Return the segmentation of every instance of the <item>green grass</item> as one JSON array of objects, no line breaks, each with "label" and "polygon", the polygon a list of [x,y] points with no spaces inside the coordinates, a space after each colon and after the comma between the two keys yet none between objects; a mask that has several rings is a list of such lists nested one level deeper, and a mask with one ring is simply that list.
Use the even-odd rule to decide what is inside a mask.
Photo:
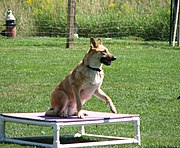
[{"label": "green grass", "polygon": [[[117,40],[116,39],[108,40],[104,39],[104,43],[109,49],[113,53],[118,57],[110,67],[104,66],[105,76],[104,82],[102,88],[112,99],[119,113],[136,114],[140,114],[141,122],[141,131],[142,147],[180,147],[180,100],[176,100],[180,93],[180,48],[175,48],[169,47],[167,42],[147,42],[139,41]],[[9,112],[42,112],[47,110],[50,106],[50,94],[58,82],[63,79],[77,64],[84,56],[89,47],[89,39],[82,39],[76,40],[75,49],[65,49],[65,39],[59,38],[18,38],[13,40],[0,37],[0,67],[1,71],[0,76],[0,113]],[[18,136],[43,135],[52,134],[51,129],[44,127],[37,127],[8,123],[7,126],[9,130],[8,136]],[[103,134],[110,134],[124,136],[128,135],[132,136],[132,124],[123,124],[121,125],[99,126],[87,127],[87,131],[94,133],[100,132]],[[93,97],[90,101],[85,104],[84,109],[89,110],[109,112],[109,108],[100,100]],[[20,145],[0,143],[0,147],[9,148],[9,147],[18,148],[25,147]],[[75,128],[63,129],[63,133],[71,133],[77,130]],[[123,147],[135,147],[138,145],[123,145]]]}]

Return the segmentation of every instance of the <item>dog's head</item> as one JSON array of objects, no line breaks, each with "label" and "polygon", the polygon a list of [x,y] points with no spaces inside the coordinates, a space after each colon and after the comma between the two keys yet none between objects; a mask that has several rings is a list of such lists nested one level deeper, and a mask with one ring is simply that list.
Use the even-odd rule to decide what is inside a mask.
[{"label": "dog's head", "polygon": [[102,40],[103,39],[98,39],[97,44],[94,38],[92,38],[90,39],[90,43],[91,47],[90,45],[90,51],[88,52],[93,52],[94,59],[95,57],[96,59],[97,60],[101,63],[109,66],[110,64],[111,66],[111,62],[117,59],[116,58],[116,57],[108,51],[108,50],[104,45],[103,47]]}]

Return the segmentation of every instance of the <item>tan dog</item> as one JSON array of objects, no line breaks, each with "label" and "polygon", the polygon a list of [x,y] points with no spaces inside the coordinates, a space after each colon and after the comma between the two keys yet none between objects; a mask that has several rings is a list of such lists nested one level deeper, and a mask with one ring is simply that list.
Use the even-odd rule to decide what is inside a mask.
[{"label": "tan dog", "polygon": [[78,64],[74,70],[70,72],[70,74],[66,76],[64,80],[58,85],[52,93],[51,98],[51,102],[52,108],[48,111],[46,113],[47,116],[57,116],[66,117],[74,115],[76,115],[80,118],[84,118],[85,113],[83,112],[82,107],[85,102],[90,99],[93,95],[103,100],[109,105],[110,109],[113,113],[117,113],[115,106],[114,106],[112,101],[100,88],[103,81],[104,75],[104,73],[102,69],[102,64],[109,65],[111,65],[111,61],[117,60],[116,59],[116,57],[111,54],[106,47],[102,45],[102,41],[100,38],[96,44],[95,38],[91,38],[90,41],[91,45],[90,49],[87,53],[82,61]]}]

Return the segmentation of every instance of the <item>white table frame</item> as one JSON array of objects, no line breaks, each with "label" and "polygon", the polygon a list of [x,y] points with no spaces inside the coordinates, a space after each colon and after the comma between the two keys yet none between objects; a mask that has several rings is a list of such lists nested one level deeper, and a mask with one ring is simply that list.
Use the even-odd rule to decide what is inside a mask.
[{"label": "white table frame", "polygon": [[[140,122],[139,115],[134,116],[130,117],[125,115],[124,116],[123,118],[109,119],[105,118],[100,120],[93,120],[77,122],[69,122],[65,123],[57,122],[52,122],[32,120],[22,118],[17,118],[5,116],[2,113],[0,116],[0,142],[4,142],[29,145],[33,145],[47,147],[53,148],[70,147],[78,147],[97,146],[110,145],[134,143],[139,145],[141,144],[140,137]],[[6,122],[11,122],[24,124],[31,125],[45,126],[52,127],[53,129],[53,144],[49,144],[36,142],[24,141],[23,138],[36,138],[34,137],[20,137],[23,139],[11,138],[6,137],[6,131],[5,126]],[[134,124],[134,137],[132,138],[121,137],[109,136],[100,135],[88,134],[85,131],[85,126],[88,125],[96,125],[111,124],[126,123],[129,122],[133,122]],[[78,131],[78,133],[70,136],[77,137],[86,136],[102,138],[110,139],[111,140],[92,142],[75,143],[67,144],[61,144],[59,138],[61,135],[60,131],[62,127],[73,127],[75,126],[79,126],[80,127],[80,131]],[[40,138],[49,138],[46,136],[40,136]],[[68,135],[64,135],[62,136],[66,136]]]}]

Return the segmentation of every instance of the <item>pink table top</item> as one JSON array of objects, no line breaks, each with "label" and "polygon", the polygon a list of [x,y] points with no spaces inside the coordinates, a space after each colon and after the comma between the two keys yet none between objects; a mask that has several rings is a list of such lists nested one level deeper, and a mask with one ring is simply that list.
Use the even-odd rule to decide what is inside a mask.
[{"label": "pink table top", "polygon": [[76,116],[68,117],[69,118],[55,117],[45,116],[45,112],[31,113],[2,113],[1,116],[11,118],[22,119],[29,120],[53,122],[63,123],[74,122],[91,121],[107,120],[131,118],[135,117],[139,117],[139,115],[137,114],[117,114],[101,112],[87,111],[84,112],[88,115],[83,119],[81,119]]}]

